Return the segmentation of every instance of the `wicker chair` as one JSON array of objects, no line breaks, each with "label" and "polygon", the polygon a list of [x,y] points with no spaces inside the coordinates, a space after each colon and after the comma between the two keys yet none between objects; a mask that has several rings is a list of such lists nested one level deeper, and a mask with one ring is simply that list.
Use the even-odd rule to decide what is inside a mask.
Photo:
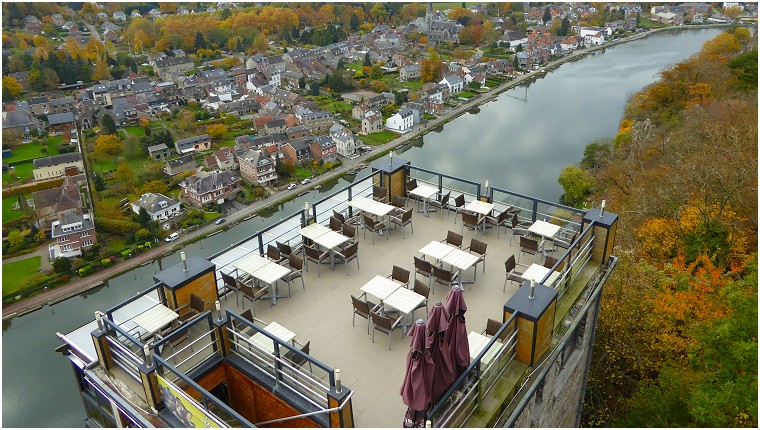
[{"label": "wicker chair", "polygon": [[[523,283],[524,279],[521,275],[524,273],[516,270],[518,265],[515,260],[514,254],[505,261],[505,265],[506,277],[503,288],[503,292],[507,291],[506,290],[506,285],[508,281],[511,281],[517,283],[518,287]],[[527,267],[523,265],[519,266]]]},{"label": "wicker chair", "polygon": [[423,307],[426,309],[426,315],[428,312],[428,302],[430,291],[430,287],[423,282],[419,280],[415,280],[414,289],[412,290],[416,293],[421,295],[425,297],[425,300],[412,311],[419,309]]},{"label": "wicker chair", "polygon": [[502,225],[505,229],[505,234],[506,232],[507,225],[510,221],[510,217],[511,213],[509,212],[509,208],[504,209],[497,217],[487,216],[485,218],[486,227],[487,226],[491,225],[496,227],[497,231],[497,239],[500,236],[500,232]]},{"label": "wicker chair", "polygon": [[414,256],[415,276],[414,274],[414,278],[416,283],[416,275],[420,274],[428,277],[428,285],[430,285],[433,277],[432,272],[432,264],[429,262],[418,257]]},{"label": "wicker chair", "polygon": [[342,222],[337,218],[333,216],[334,217],[330,217],[329,221],[329,225],[330,229],[336,232],[342,232],[342,228],[343,222]]},{"label": "wicker chair", "polygon": [[353,307],[352,326],[355,326],[355,316],[358,315],[368,320],[367,333],[368,335],[370,332],[370,321],[372,313],[379,308],[379,306],[367,300],[362,300],[352,295],[351,295]]},{"label": "wicker chair", "polygon": [[353,260],[357,260],[357,270],[359,269],[358,250],[358,242],[354,242],[354,243],[345,248],[342,252],[335,252],[335,258],[339,261],[345,263],[346,267],[346,274],[348,277],[349,273],[348,263]]},{"label": "wicker chair", "polygon": [[[363,217],[365,227],[364,234],[365,239],[366,237],[366,232],[369,231],[373,232],[372,240],[373,246],[374,244],[375,236],[376,232],[382,235],[383,231],[387,228],[385,222],[380,221],[376,221],[370,217],[365,214]],[[388,238],[386,235],[386,241]]]},{"label": "wicker chair", "polygon": [[291,255],[288,260],[288,265],[291,270],[292,271],[283,278],[288,282],[289,293],[288,297],[290,297],[290,285],[293,280],[300,278],[302,281],[302,287],[305,291],[305,285],[303,275],[303,259],[296,255]]},{"label": "wicker chair", "polygon": [[457,277],[459,273],[458,271],[454,272],[449,270],[444,269],[434,265],[432,266],[433,270],[434,281],[432,287],[433,293],[435,293],[435,284],[438,283],[448,286],[449,288],[453,286],[456,282]]},{"label": "wicker chair", "polygon": [[477,235],[479,228],[483,223],[483,218],[480,218],[478,214],[472,212],[466,211],[462,211],[461,215],[463,223],[462,228],[462,235],[464,232],[464,227],[474,229],[474,235]]},{"label": "wicker chair", "polygon": [[330,256],[329,251],[322,252],[315,248],[307,246],[304,247],[306,262],[306,267],[307,273],[309,270],[309,261],[316,263],[318,266],[318,278],[320,275],[321,269],[321,264],[328,260]]},{"label": "wicker chair", "polygon": [[410,275],[410,271],[398,266],[394,265],[392,270],[392,274],[385,277],[394,280],[401,283],[403,287],[408,288],[409,284]]},{"label": "wicker chair", "polygon": [[205,308],[205,304],[203,299],[195,294],[191,294],[188,308],[190,309],[180,315],[179,320],[182,324],[192,319],[196,316],[204,312]]},{"label": "wicker chair", "polygon": [[[228,274],[221,272],[223,282],[227,290],[230,290],[235,292],[236,301],[236,305],[239,306],[239,294],[238,294],[240,290],[236,281],[234,277]],[[226,294],[225,296],[225,303],[226,301]]]},{"label": "wicker chair", "polygon": [[519,262],[521,254],[524,253],[533,255],[534,257],[539,254],[539,244],[537,240],[524,236],[520,236],[520,252],[518,255],[518,262]]},{"label": "wicker chair", "polygon": [[385,203],[387,203],[387,188],[375,185],[374,187],[373,185],[373,196],[374,200]]},{"label": "wicker chair", "polygon": [[375,331],[380,331],[389,335],[389,351],[392,345],[392,332],[400,325],[403,315],[399,316],[396,320],[392,320],[390,317],[382,315],[376,312],[371,315],[372,323],[373,327],[372,336],[372,341],[374,344],[374,335]]},{"label": "wicker chair", "polygon": [[449,209],[453,209],[455,212],[455,216],[454,223],[456,224],[457,217],[458,217],[460,213],[464,210],[465,204],[465,194],[461,194],[455,198],[454,201],[454,207],[450,206]]},{"label": "wicker chair", "polygon": [[268,287],[255,285],[253,286],[247,285],[239,280],[238,282],[239,288],[243,295],[243,307],[246,298],[251,301],[251,307],[255,317],[255,301],[269,294],[270,292]]},{"label": "wicker chair", "polygon": [[[478,260],[473,264],[476,267],[479,262],[483,262],[483,274],[485,271],[485,259],[486,255],[487,243],[478,240],[472,237],[470,246],[464,250],[479,256]],[[477,270],[475,269],[475,277],[476,279]]]},{"label": "wicker chair", "polygon": [[430,202],[430,206],[440,209],[441,213],[441,218],[443,221],[443,213],[444,211],[448,212],[449,205],[450,191],[444,194],[438,199]]},{"label": "wicker chair", "polygon": [[406,239],[405,238],[404,231],[404,226],[410,225],[411,231],[413,235],[413,226],[412,222],[413,208],[407,210],[402,212],[399,216],[395,216],[391,215],[390,218],[391,223],[400,227],[402,234],[402,238]]},{"label": "wicker chair", "polygon": [[447,236],[443,243],[446,243],[452,246],[454,246],[461,249],[461,247],[463,243],[463,236],[454,232],[449,230],[447,234]]}]

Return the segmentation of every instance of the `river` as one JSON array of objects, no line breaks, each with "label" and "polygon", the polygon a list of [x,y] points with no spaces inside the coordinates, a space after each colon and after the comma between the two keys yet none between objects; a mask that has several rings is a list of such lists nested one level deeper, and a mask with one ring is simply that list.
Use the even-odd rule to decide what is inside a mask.
[{"label": "river", "polygon": [[[526,86],[513,89],[417,140],[398,155],[416,165],[469,179],[485,181],[521,193],[556,202],[562,191],[556,180],[562,168],[581,159],[585,145],[594,140],[615,135],[628,97],[656,79],[661,70],[698,52],[704,42],[721,33],[719,28],[660,33],[637,41],[609,48],[574,62],[565,64]],[[32,313],[3,322],[2,427],[82,427],[85,414],[68,359],[53,351],[61,343],[54,333],[70,331],[92,320],[94,310],[104,310],[154,284],[151,275],[180,261],[176,253],[108,281],[104,286]],[[279,219],[282,213],[290,214],[301,208],[306,198],[312,201],[348,183],[344,178],[285,204],[265,215],[261,215],[214,236],[185,247],[187,254],[209,255]]]}]

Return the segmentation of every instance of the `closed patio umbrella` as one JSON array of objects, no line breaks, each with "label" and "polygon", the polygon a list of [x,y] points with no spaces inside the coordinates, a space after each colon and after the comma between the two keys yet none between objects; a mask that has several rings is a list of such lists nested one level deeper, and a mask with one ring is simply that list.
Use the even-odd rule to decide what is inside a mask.
[{"label": "closed patio umbrella", "polygon": [[445,337],[445,333],[449,325],[450,316],[440,301],[437,301],[429,312],[427,324],[427,338],[426,346],[430,351],[435,366],[432,386],[431,401],[433,405],[437,403],[454,380],[455,376],[454,364],[452,363],[451,356]]},{"label": "closed patio umbrella", "polygon": [[454,285],[447,295],[446,299],[445,308],[451,315],[449,326],[446,332],[445,339],[450,349],[452,362],[455,370],[455,380],[463,373],[470,364],[469,347],[466,325],[464,314],[467,310],[467,306],[464,301],[463,291],[459,285]]},{"label": "closed patio umbrella", "polygon": [[411,339],[410,350],[407,357],[407,364],[405,376],[400,391],[403,403],[409,407],[405,417],[404,427],[424,427],[427,409],[431,399],[434,365],[430,351],[425,347],[426,339],[426,327],[423,320],[419,319],[412,326],[409,332]]}]

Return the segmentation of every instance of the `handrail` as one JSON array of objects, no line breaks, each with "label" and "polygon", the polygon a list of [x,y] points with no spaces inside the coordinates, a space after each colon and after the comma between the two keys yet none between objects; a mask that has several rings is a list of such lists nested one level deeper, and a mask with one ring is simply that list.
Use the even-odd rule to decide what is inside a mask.
[{"label": "handrail", "polygon": [[294,416],[281,418],[262,422],[255,423],[254,425],[258,427],[259,426],[282,422],[305,417],[326,413],[329,413],[342,410],[353,395],[353,392],[350,392],[344,400],[339,406],[319,411],[314,411]]},{"label": "handrail", "polygon": [[107,310],[105,313],[109,320],[113,318],[112,315],[114,311],[118,310],[131,303],[140,299],[148,294],[153,290],[157,290],[159,296],[159,300],[164,301],[159,287],[161,283],[157,283],[152,286],[140,292],[135,295],[130,297]]}]

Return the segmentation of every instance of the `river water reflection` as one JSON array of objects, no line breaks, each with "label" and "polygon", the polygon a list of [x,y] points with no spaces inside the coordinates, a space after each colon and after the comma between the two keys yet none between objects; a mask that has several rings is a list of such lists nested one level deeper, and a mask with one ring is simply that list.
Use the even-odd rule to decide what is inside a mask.
[{"label": "river water reflection", "polygon": [[[598,138],[614,137],[628,96],[655,80],[660,70],[697,52],[705,41],[716,36],[720,29],[704,29],[660,34],[619,46],[565,65],[530,84],[504,93],[494,100],[444,126],[440,131],[432,132],[400,152],[415,165],[470,179],[485,181],[520,193],[556,201],[562,191],[556,180],[563,167],[579,162],[586,144]],[[68,359],[53,351],[60,343],[54,332],[68,332],[92,320],[94,310],[104,310],[153,284],[152,274],[179,262],[179,255],[172,254],[109,281],[105,286],[57,304],[3,323],[3,377],[2,426],[7,427],[82,427],[85,414]],[[266,216],[259,216],[185,248],[187,254],[207,256],[301,208],[306,200],[315,201],[319,195],[348,183],[345,178],[335,184],[288,202]]]}]

